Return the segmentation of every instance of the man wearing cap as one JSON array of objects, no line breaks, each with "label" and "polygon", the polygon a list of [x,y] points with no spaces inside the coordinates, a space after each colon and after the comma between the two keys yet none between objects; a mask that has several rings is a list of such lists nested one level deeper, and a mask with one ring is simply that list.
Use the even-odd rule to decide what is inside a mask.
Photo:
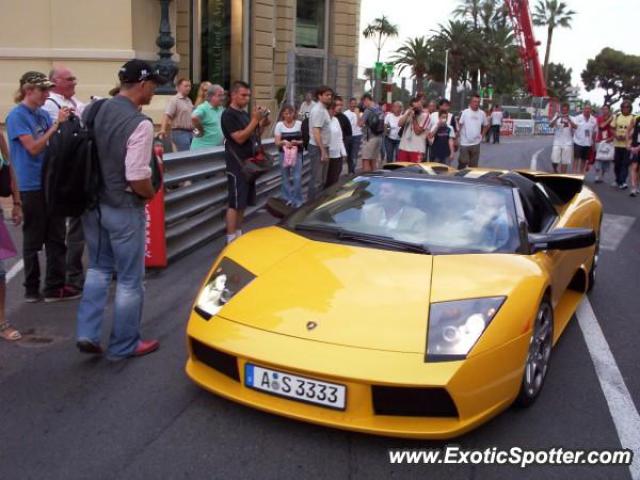
[{"label": "man wearing cap", "polygon": [[18,105],[9,113],[6,123],[12,161],[16,171],[18,186],[23,204],[23,256],[25,275],[25,301],[31,303],[40,301],[43,297],[40,292],[40,271],[38,253],[44,245],[46,254],[46,273],[44,289],[44,298],[47,303],[78,298],[80,294],[65,287],[65,218],[46,216],[44,193],[42,189],[42,174],[45,151],[48,141],[56,131],[59,124],[66,121],[71,113],[67,107],[60,108],[54,122],[42,108],[54,84],[41,72],[29,71],[22,76],[14,99]]},{"label": "man wearing cap", "polygon": [[102,181],[98,194],[98,207],[83,214],[83,227],[89,254],[89,263],[81,302],[78,309],[77,346],[82,353],[101,354],[101,329],[113,274],[118,274],[114,308],[114,320],[106,357],[115,360],[148,354],[158,349],[158,340],[142,340],[140,334],[144,294],[143,288],[145,244],[145,202],[153,198],[155,191],[151,180],[152,172],[150,167],[153,153],[153,125],[150,119],[140,112],[141,107],[150,103],[157,86],[166,82],[146,61],[136,59],[125,63],[119,72],[120,88],[118,95],[101,103],[94,102],[86,108],[84,116],[85,122],[95,107],[99,109],[95,115],[94,131]]}]

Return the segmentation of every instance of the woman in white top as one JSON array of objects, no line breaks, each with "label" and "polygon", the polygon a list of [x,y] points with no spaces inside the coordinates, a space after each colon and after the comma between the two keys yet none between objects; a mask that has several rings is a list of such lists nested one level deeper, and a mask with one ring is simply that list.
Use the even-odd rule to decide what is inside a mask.
[{"label": "woman in white top", "polygon": [[300,121],[296,119],[296,114],[295,109],[291,106],[287,105],[282,109],[281,120],[276,125],[274,131],[275,143],[279,148],[280,152],[281,182],[281,194],[286,203],[297,208],[303,204],[301,175],[302,177],[302,125]]},{"label": "woman in white top", "polygon": [[393,103],[391,110],[385,117],[385,135],[384,142],[385,158],[387,163],[394,162],[396,161],[397,154],[400,142],[400,135],[399,137],[400,129],[399,120],[402,115],[403,104],[399,100]]},{"label": "woman in white top", "polygon": [[338,182],[341,174],[344,160],[346,158],[347,154],[343,138],[342,129],[339,121],[335,116],[335,102],[333,102],[329,109],[329,113],[331,120],[330,127],[329,162],[325,186],[327,188]]}]

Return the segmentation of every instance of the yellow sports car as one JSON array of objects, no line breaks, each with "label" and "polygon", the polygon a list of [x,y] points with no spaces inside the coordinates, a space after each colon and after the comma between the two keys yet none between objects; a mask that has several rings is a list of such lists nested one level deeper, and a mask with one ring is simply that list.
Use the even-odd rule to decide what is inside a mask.
[{"label": "yellow sports car", "polygon": [[409,167],[363,174],[329,189],[322,197],[288,214],[279,225],[253,231],[232,242],[215,261],[195,301],[187,330],[189,355],[185,371],[196,383],[218,395],[265,411],[333,427],[384,435],[423,438],[450,438],[474,428],[514,403],[526,407],[539,396],[549,364],[552,348],[595,279],[602,208],[597,196],[577,177],[532,172],[471,169],[434,175],[421,168]]}]

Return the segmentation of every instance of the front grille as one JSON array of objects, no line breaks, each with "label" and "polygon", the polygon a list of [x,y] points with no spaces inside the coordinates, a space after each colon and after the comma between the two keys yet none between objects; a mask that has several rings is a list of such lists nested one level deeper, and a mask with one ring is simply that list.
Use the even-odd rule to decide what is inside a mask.
[{"label": "front grille", "polygon": [[372,395],[374,414],[381,415],[419,417],[458,417],[458,412],[455,404],[446,389],[442,388],[393,387],[383,386],[372,386]]},{"label": "front grille", "polygon": [[236,357],[208,346],[192,338],[191,341],[191,346],[193,354],[198,361],[205,364],[210,367],[236,381],[240,381],[239,371]]}]

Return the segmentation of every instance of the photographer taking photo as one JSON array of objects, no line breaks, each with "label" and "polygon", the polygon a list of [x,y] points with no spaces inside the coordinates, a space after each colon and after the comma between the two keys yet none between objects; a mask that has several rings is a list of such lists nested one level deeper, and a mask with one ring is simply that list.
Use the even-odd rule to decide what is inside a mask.
[{"label": "photographer taking photo", "polygon": [[429,130],[430,120],[430,115],[423,110],[421,98],[415,97],[410,101],[410,106],[400,118],[398,123],[402,130],[401,137],[397,159],[398,162],[408,162],[419,163],[424,161],[426,146],[427,135]]}]

